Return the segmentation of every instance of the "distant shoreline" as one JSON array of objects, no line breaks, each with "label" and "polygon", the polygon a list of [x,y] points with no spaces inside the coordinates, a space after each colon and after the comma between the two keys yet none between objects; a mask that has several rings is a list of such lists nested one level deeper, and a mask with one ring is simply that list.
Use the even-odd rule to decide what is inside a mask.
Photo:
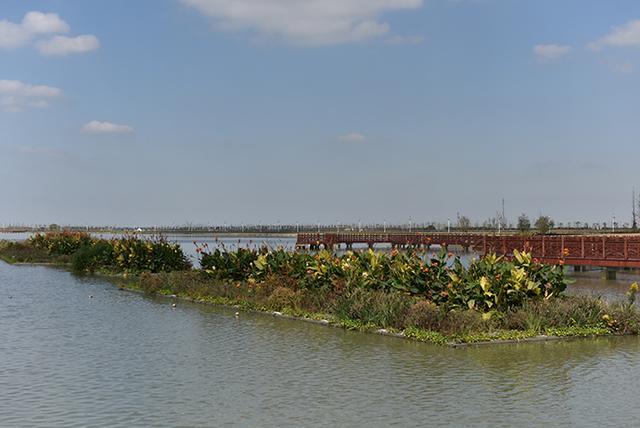
[{"label": "distant shoreline", "polygon": [[[283,232],[219,232],[197,231],[190,232],[176,231],[143,231],[139,232],[130,230],[89,230],[89,233],[95,235],[107,234],[120,235],[132,234],[145,235],[149,236],[158,235],[185,236],[183,237],[194,236],[204,236],[230,238],[236,237],[241,238],[296,238],[297,233]],[[45,231],[31,230],[0,230],[0,234],[18,234],[41,233]]]}]

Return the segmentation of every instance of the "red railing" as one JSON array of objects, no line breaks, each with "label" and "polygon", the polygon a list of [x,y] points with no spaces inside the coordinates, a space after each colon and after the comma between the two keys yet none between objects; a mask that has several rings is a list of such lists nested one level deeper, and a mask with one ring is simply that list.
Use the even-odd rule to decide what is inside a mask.
[{"label": "red railing", "polygon": [[417,233],[298,233],[296,247],[317,246],[331,247],[341,244],[349,245],[360,244],[372,245],[383,243],[400,246],[414,246],[437,245],[443,246],[456,245],[471,249],[483,254],[494,253],[501,255],[511,256],[515,249],[530,252],[533,257],[545,263],[565,263],[571,265],[584,265],[614,267],[633,267],[640,268],[640,235],[539,235],[529,236],[466,234]]}]

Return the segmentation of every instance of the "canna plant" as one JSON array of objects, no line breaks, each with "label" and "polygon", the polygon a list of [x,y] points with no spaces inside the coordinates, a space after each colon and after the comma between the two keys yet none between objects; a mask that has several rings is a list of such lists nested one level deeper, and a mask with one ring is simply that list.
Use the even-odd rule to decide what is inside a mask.
[{"label": "canna plant", "polygon": [[34,247],[46,250],[49,254],[62,255],[70,255],[74,253],[84,246],[91,244],[93,240],[89,234],[84,232],[65,231],[60,232],[48,232],[44,234],[38,233],[31,237],[29,241]]},{"label": "canna plant", "polygon": [[565,291],[567,283],[560,267],[542,265],[533,260],[529,254],[515,251],[512,259],[489,255],[464,266],[459,258],[443,252],[425,259],[414,253],[377,253],[371,250],[362,252],[348,252],[339,256],[323,250],[315,254],[291,252],[280,249],[271,251],[263,247],[259,250],[240,249],[230,252],[217,250],[203,253],[200,266],[208,273],[222,280],[259,282],[274,278],[286,278],[295,282],[296,287],[310,289],[332,289],[340,293],[358,289],[391,293],[396,292],[423,298],[444,309],[470,309],[485,313],[501,311],[520,306],[527,300],[548,299]]}]

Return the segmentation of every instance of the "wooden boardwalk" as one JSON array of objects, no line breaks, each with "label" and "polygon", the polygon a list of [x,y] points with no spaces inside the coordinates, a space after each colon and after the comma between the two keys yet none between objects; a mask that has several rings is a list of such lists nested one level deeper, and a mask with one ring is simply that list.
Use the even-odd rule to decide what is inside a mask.
[{"label": "wooden boardwalk", "polygon": [[515,249],[532,253],[533,257],[543,263],[568,265],[631,268],[640,268],[640,235],[634,234],[584,235],[537,235],[527,236],[465,233],[302,233],[297,236],[296,248],[332,248],[343,245],[347,248],[352,248],[354,244],[363,244],[372,248],[377,244],[389,244],[393,247],[402,247],[427,248],[434,245],[442,247],[457,246],[483,254],[494,253],[510,257]]}]

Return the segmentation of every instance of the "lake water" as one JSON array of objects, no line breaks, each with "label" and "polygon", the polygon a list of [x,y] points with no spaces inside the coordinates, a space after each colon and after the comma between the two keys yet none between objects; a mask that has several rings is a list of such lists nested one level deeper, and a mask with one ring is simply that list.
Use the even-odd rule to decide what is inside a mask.
[{"label": "lake water", "polygon": [[147,297],[118,289],[106,280],[76,277],[65,271],[46,267],[10,266],[0,262],[0,427],[39,426],[123,426],[449,426],[633,426],[638,424],[640,387],[640,340],[636,338],[582,339],[544,343],[488,346],[453,349],[381,336],[351,332],[257,314],[242,313],[236,318],[233,310],[178,301],[175,309],[170,306],[175,300]]}]

